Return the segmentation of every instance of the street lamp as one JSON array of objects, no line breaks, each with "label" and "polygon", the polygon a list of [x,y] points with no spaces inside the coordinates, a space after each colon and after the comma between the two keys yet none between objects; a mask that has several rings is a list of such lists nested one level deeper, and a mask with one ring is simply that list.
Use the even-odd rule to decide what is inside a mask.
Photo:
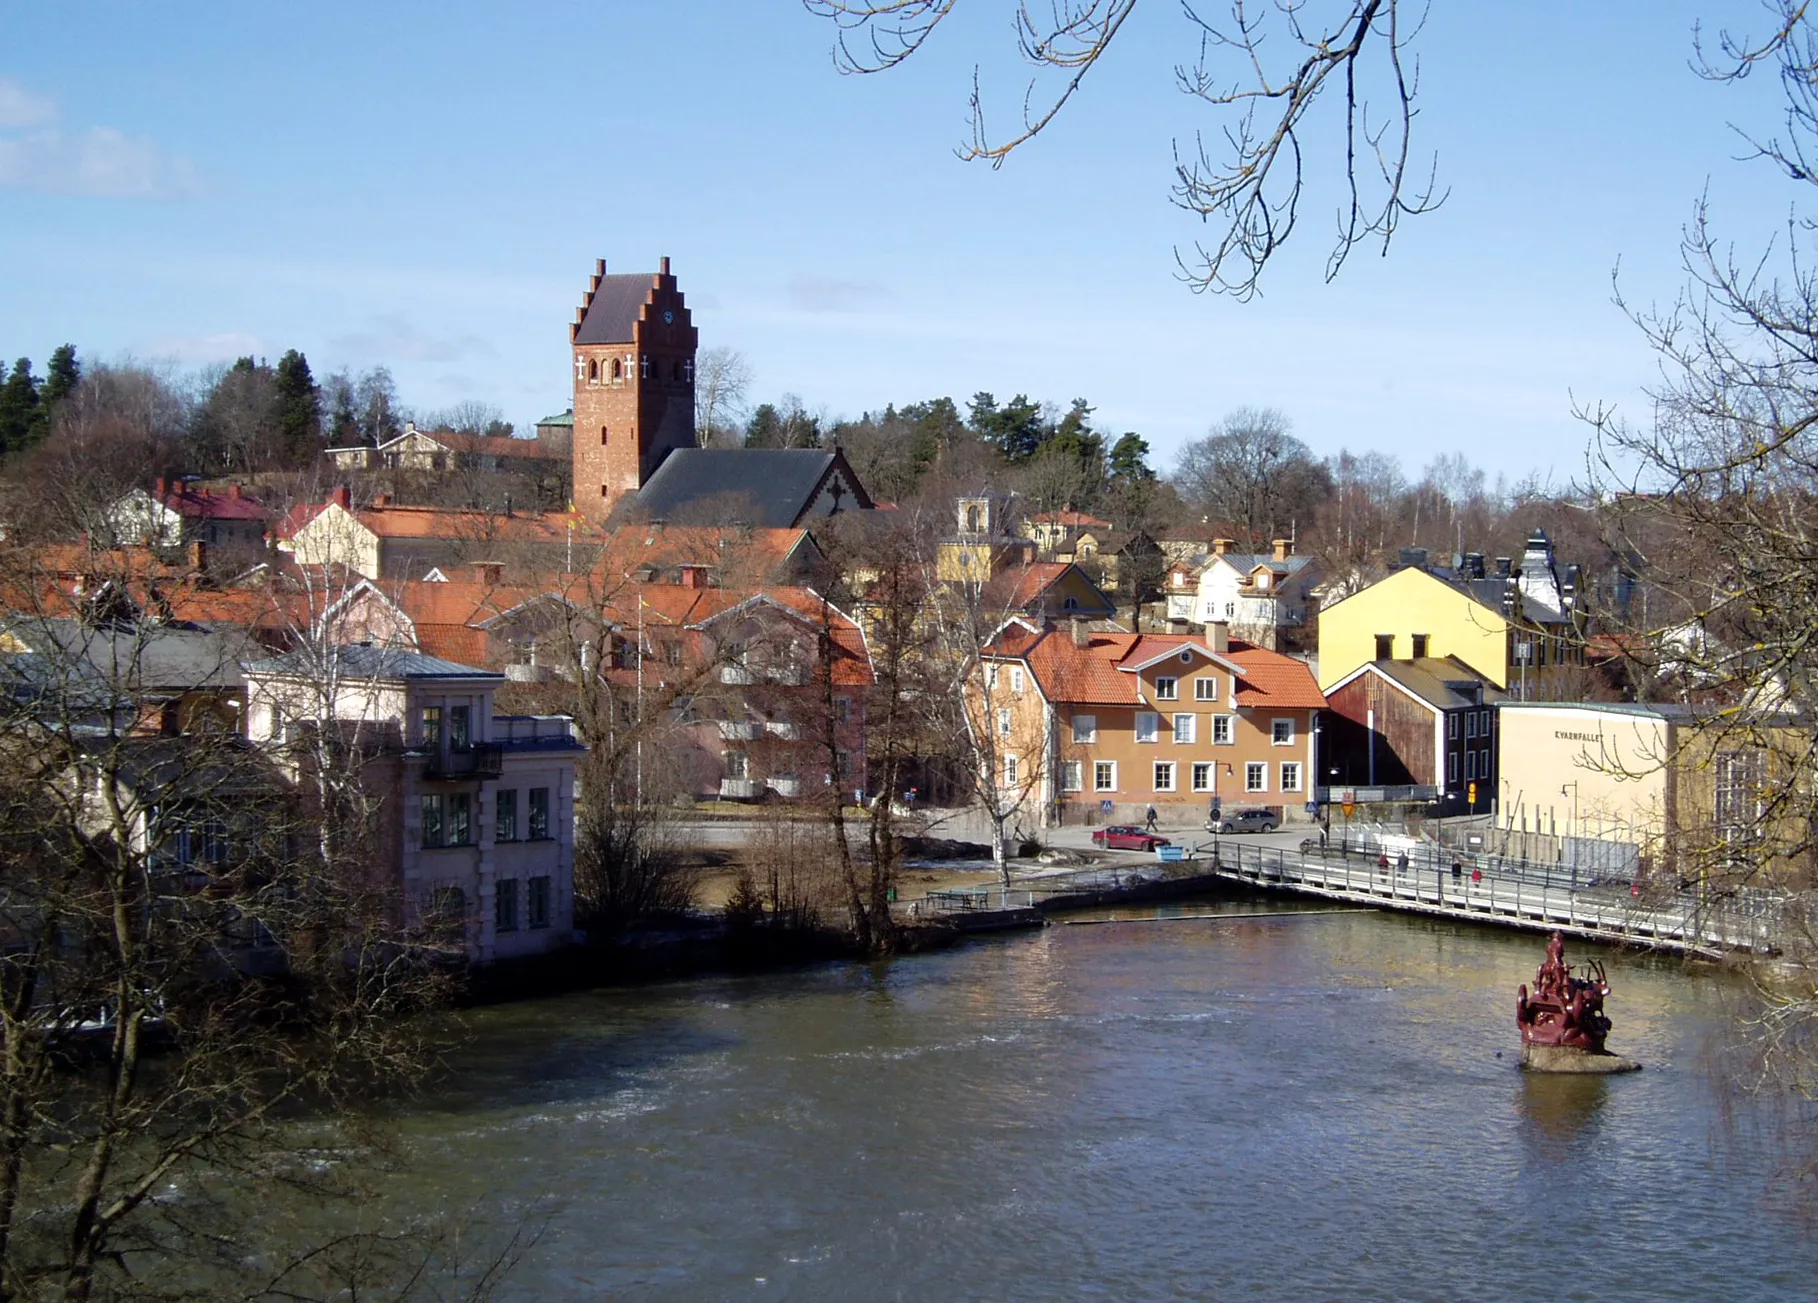
[{"label": "street lamp", "polygon": [[1578,884],[1578,792],[1579,784],[1576,779],[1560,787],[1562,798],[1570,788],[1573,803],[1568,838],[1571,848],[1572,889],[1576,891]]}]

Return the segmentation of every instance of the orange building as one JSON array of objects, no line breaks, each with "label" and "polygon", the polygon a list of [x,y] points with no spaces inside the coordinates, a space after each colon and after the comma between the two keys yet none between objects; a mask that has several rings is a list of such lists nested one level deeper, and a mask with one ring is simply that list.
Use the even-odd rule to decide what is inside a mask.
[{"label": "orange building", "polygon": [[1070,823],[1139,819],[1150,804],[1173,820],[1202,818],[1215,798],[1226,808],[1266,806],[1288,820],[1314,796],[1317,771],[1314,722],[1326,703],[1306,663],[1228,638],[1223,624],[1212,624],[1205,635],[1102,633],[1077,620],[1059,628],[1014,621],[993,641],[973,690],[977,726],[991,729],[1004,764],[1028,793],[1031,814]]}]

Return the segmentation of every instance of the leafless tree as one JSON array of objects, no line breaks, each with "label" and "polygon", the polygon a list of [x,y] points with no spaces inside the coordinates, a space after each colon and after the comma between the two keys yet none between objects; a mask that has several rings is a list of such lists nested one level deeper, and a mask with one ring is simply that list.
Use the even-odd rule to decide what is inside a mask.
[{"label": "leafless tree", "polygon": [[[1403,218],[1430,210],[1443,201],[1433,163],[1422,172],[1411,156],[1419,67],[1411,49],[1425,17],[1424,5],[1410,20],[1397,0],[1231,0],[1228,16],[1212,20],[1193,2],[1181,7],[1197,52],[1173,68],[1177,88],[1215,112],[1216,133],[1197,132],[1189,145],[1176,139],[1173,199],[1181,208],[1215,222],[1218,238],[1176,253],[1182,276],[1194,289],[1229,292],[1244,300],[1257,292],[1263,267],[1295,230],[1309,179],[1329,169],[1306,167],[1302,148],[1333,153],[1330,174],[1339,180],[1336,239],[1326,265],[1329,280],[1359,243],[1379,241],[1385,252]],[[958,154],[997,166],[1047,128],[1079,93],[1087,75],[1108,53],[1136,7],[1136,0],[1056,0],[1046,7],[1015,0],[1011,14],[1018,54],[1038,70],[1023,97],[1021,121],[1003,136],[987,129],[984,91],[976,71],[971,98],[971,133]],[[844,72],[871,73],[891,69],[913,56],[958,7],[958,0],[802,0],[809,12],[832,21],[838,29],[836,64]],[[1323,107],[1333,122],[1318,126]]]},{"label": "leafless tree", "polygon": [[743,416],[746,396],[753,377],[752,367],[742,354],[727,346],[718,346],[698,354],[695,376],[695,425],[698,442],[703,446],[737,446],[741,440],[739,425]]},{"label": "leafless tree", "polygon": [[1266,546],[1273,537],[1292,537],[1300,522],[1310,522],[1333,488],[1327,471],[1292,433],[1289,421],[1280,411],[1244,407],[1231,412],[1206,437],[1183,448],[1172,480],[1183,501],[1213,526],[1229,525],[1246,545]]}]

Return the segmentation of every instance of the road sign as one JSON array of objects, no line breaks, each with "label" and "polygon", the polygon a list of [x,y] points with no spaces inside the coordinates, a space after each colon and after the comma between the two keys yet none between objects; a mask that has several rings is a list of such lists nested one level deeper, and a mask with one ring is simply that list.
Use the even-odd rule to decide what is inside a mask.
[{"label": "road sign", "polygon": [[1467,784],[1467,803],[1474,805],[1477,800],[1477,785],[1474,781]]},{"label": "road sign", "polygon": [[1354,812],[1355,807],[1353,802],[1346,801],[1341,806],[1344,816],[1347,820],[1351,818]]}]

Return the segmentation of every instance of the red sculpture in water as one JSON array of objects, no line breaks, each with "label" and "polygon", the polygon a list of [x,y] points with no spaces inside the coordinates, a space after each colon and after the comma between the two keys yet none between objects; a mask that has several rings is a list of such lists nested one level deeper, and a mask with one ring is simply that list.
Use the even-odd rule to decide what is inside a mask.
[{"label": "red sculpture in water", "polygon": [[1516,1014],[1523,1040],[1524,1060],[1531,1066],[1537,1066],[1533,1047],[1579,1051],[1591,1055],[1606,1055],[1605,1040],[1612,1026],[1603,1012],[1603,1000],[1611,991],[1602,964],[1592,960],[1584,977],[1575,977],[1564,959],[1564,935],[1555,931],[1548,942],[1546,958],[1538,970],[1532,995],[1524,983],[1518,990]]}]

